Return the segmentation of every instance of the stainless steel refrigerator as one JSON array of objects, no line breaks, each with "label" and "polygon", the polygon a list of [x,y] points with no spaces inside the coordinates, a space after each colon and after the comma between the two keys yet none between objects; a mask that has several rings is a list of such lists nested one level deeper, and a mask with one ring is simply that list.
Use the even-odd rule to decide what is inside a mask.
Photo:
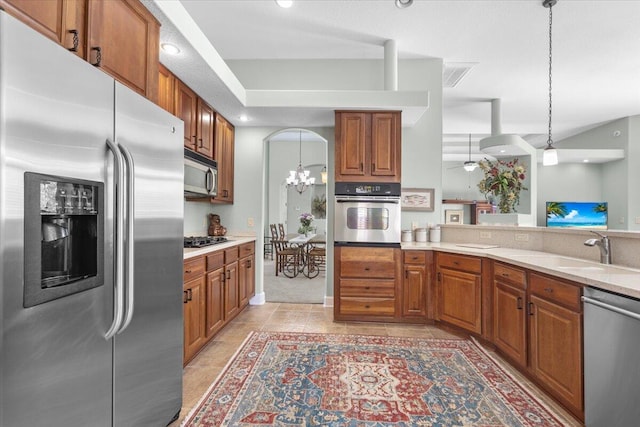
[{"label": "stainless steel refrigerator", "polygon": [[180,410],[182,397],[182,310],[183,170],[181,121],[0,10],[0,353],[0,426],[9,427],[166,426]]}]

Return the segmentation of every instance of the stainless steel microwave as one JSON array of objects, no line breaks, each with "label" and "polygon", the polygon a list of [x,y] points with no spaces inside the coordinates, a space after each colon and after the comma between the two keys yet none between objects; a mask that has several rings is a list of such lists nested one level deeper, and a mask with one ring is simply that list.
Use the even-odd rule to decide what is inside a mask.
[{"label": "stainless steel microwave", "polygon": [[218,162],[186,149],[184,151],[184,197],[215,197],[217,194],[217,163]]}]

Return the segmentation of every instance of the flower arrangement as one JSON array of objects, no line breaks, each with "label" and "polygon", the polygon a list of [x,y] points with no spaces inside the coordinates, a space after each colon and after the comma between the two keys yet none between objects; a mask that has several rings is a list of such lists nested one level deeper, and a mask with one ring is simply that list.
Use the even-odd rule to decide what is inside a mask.
[{"label": "flower arrangement", "polygon": [[491,194],[500,198],[498,207],[501,213],[508,213],[516,211],[515,206],[519,204],[521,190],[528,190],[523,184],[525,177],[526,169],[524,165],[520,164],[518,158],[508,161],[499,160],[492,162],[491,160],[485,159],[479,162],[479,166],[484,173],[484,177],[478,184],[478,188],[487,198]]},{"label": "flower arrangement", "polygon": [[306,235],[313,229],[311,225],[312,221],[314,220],[314,216],[310,213],[302,213],[299,218],[301,225],[298,230],[298,233]]}]

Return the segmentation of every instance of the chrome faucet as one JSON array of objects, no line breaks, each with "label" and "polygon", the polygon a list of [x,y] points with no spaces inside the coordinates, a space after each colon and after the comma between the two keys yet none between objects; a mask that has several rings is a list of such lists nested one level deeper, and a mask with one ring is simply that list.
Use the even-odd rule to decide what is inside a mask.
[{"label": "chrome faucet", "polygon": [[610,242],[608,236],[606,236],[594,231],[590,231],[600,237],[600,239],[592,238],[594,239],[589,239],[584,242],[584,245],[593,247],[594,246],[598,246],[600,250],[600,262],[604,264],[611,264],[611,251]]}]

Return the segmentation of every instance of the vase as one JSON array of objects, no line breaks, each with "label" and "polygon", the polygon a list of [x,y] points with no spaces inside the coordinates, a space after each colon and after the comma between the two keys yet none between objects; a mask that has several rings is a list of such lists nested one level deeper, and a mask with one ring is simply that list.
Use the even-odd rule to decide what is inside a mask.
[{"label": "vase", "polygon": [[506,195],[500,197],[500,200],[498,205],[498,209],[500,213],[510,213],[515,212],[515,209],[516,199],[509,199]]}]

